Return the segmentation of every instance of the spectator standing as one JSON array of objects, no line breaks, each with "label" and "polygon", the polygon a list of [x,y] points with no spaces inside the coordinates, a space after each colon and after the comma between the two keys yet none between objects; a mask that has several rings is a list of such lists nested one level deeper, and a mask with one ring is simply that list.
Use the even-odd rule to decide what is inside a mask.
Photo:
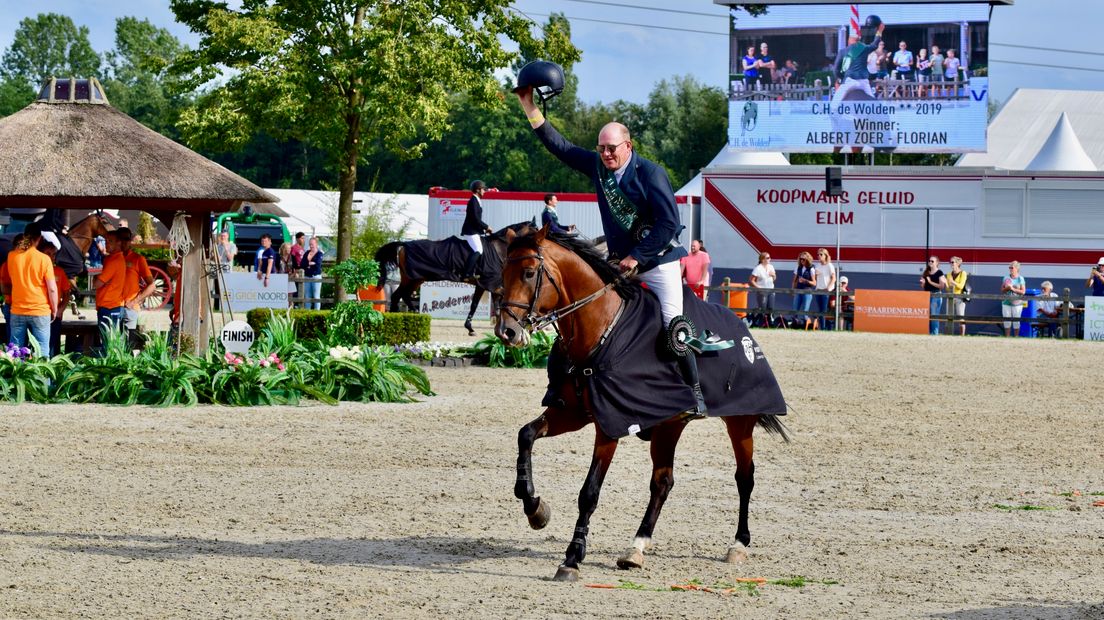
[{"label": "spectator standing", "polygon": [[1092,289],[1092,296],[1104,296],[1104,256],[1101,256],[1095,268],[1090,273],[1085,286]]},{"label": "spectator standing", "polygon": [[931,60],[928,56],[928,50],[922,47],[918,52],[916,63],[917,80],[920,85],[919,92],[919,96],[924,97],[926,93],[927,84],[931,82],[932,78],[932,64]]},{"label": "spectator standing", "polygon": [[[11,341],[10,335],[11,317],[12,287],[12,280],[8,268],[8,263],[6,259],[0,266],[0,291],[3,295],[2,313],[4,318],[5,325],[9,330],[8,342]],[[23,234],[19,233],[12,239],[12,247],[14,248],[19,246],[23,238]]]},{"label": "spectator standing", "polygon": [[934,81],[938,82],[944,80],[944,56],[940,52],[940,47],[934,44],[931,48],[931,55],[930,59],[931,65],[931,72]]},{"label": "spectator standing", "polygon": [[755,53],[755,46],[751,45],[747,47],[746,53],[741,60],[742,67],[746,89],[752,89],[757,82],[759,77],[759,65]]},{"label": "spectator standing", "polygon": [[153,276],[145,257],[133,251],[131,245],[133,236],[129,228],[120,228],[115,231],[115,236],[117,244],[117,254],[121,257],[124,267],[124,282],[123,286],[124,314],[127,329],[131,330],[137,328],[138,314],[145,299],[154,293],[156,289]]},{"label": "spectator standing", "polygon": [[709,286],[709,278],[710,256],[703,250],[701,241],[696,239],[691,242],[690,253],[680,259],[683,283],[690,287],[694,294],[704,300],[705,296],[705,287]]},{"label": "spectator standing", "polygon": [[[816,285],[816,273],[812,265],[812,256],[807,252],[801,252],[798,259],[798,263],[795,269],[791,288],[802,291],[813,289]],[[792,310],[796,311],[801,310],[805,315],[795,315],[795,322],[803,319],[805,329],[809,329],[813,323],[808,314],[812,300],[812,295],[808,293],[794,293]]]},{"label": "spectator standing", "polygon": [[831,293],[835,289],[837,276],[835,267],[832,263],[829,251],[823,247],[817,250],[818,262],[815,267],[816,289],[830,294],[816,295],[817,310],[822,314],[817,320],[821,329],[826,329],[828,324],[827,312]]},{"label": "spectator standing", "polygon": [[899,48],[893,55],[892,60],[896,70],[898,79],[905,80],[911,80],[913,77],[913,64],[914,60],[912,52],[907,49],[907,42],[899,41]]},{"label": "spectator standing", "polygon": [[229,233],[224,231],[219,234],[219,239],[215,246],[215,253],[219,264],[223,272],[229,271],[238,252],[237,246],[229,240]]},{"label": "spectator standing", "polygon": [[304,307],[317,310],[321,310],[321,288],[322,268],[324,253],[318,246],[318,237],[312,237],[309,242],[309,247],[302,257],[299,265],[308,281],[304,283],[305,297],[314,301],[306,301]]},{"label": "spectator standing", "polygon": [[279,261],[277,273],[286,274],[289,278],[287,286],[288,298],[288,304],[290,308],[294,305],[293,298],[297,296],[298,290],[296,283],[290,280],[298,269],[298,263],[294,259],[292,248],[294,244],[285,242],[280,246],[279,253]]},{"label": "spectator standing", "polygon": [[50,323],[58,313],[58,297],[53,265],[49,258],[37,249],[42,236],[38,223],[31,223],[25,229],[22,240],[9,254],[7,263],[12,285],[11,318],[9,340],[19,346],[28,346],[28,330],[44,355],[50,356]]},{"label": "spectator standing", "polygon": [[106,236],[106,256],[101,273],[94,279],[95,296],[97,312],[97,323],[101,330],[119,328],[125,318],[125,306],[124,290],[126,271],[125,261],[118,250],[117,231],[111,231]]},{"label": "spectator standing", "polygon": [[272,247],[272,237],[266,233],[260,237],[261,246],[258,250],[254,266],[258,280],[263,280],[263,286],[267,287],[269,282],[270,276],[276,269],[276,263],[279,257],[277,253]]},{"label": "spectator standing", "polygon": [[932,255],[929,259],[920,279],[921,289],[930,293],[930,321],[929,334],[934,335],[940,335],[940,321],[934,319],[936,315],[942,314],[943,308],[943,298],[935,295],[947,289],[947,281],[944,273],[940,268],[939,258]]},{"label": "spectator standing", "polygon": [[759,257],[759,262],[752,271],[749,280],[750,286],[756,290],[757,306],[764,319],[766,328],[771,325],[773,320],[773,310],[775,294],[773,291],[777,277],[775,268],[771,265],[769,252],[760,252]]},{"label": "spectator standing", "polygon": [[50,345],[49,349],[52,355],[60,353],[61,323],[65,307],[68,305],[71,293],[71,284],[63,269],[57,266],[57,253],[61,245],[60,241],[53,232],[44,231],[42,239],[39,244],[38,249],[51,259],[52,266],[58,293],[57,313],[52,317],[50,327]]},{"label": "spectator standing", "polygon": [[944,77],[946,82],[951,82],[952,93],[954,97],[958,97],[958,84],[957,84],[960,65],[959,59],[955,57],[955,49],[948,49],[946,58],[943,63],[944,69]]},{"label": "spectator standing", "polygon": [[761,84],[766,85],[774,84],[774,72],[777,68],[776,62],[769,53],[768,45],[765,41],[760,44],[760,53],[757,59],[757,63],[759,68],[759,80]]},{"label": "spectator standing", "polygon": [[102,268],[105,255],[106,255],[106,242],[104,236],[96,235],[92,243],[89,248],[88,255],[88,261],[89,267],[98,268]]},{"label": "spectator standing", "polygon": [[290,249],[290,255],[294,265],[299,265],[303,255],[306,250],[307,242],[306,236],[304,232],[300,231],[295,234],[294,239],[294,243]]},{"label": "spectator standing", "polygon": [[1040,296],[1047,299],[1038,301],[1038,312],[1043,316],[1054,321],[1045,323],[1047,334],[1052,337],[1057,337],[1059,325],[1056,321],[1060,318],[1059,313],[1059,302],[1056,300],[1058,296],[1053,291],[1053,284],[1049,281],[1044,281],[1040,286],[1042,291]]},{"label": "spectator standing", "polygon": [[968,282],[969,273],[962,269],[962,259],[957,256],[953,256],[950,260],[952,266],[952,270],[947,279],[949,289],[955,296],[952,301],[950,314],[954,317],[958,317],[956,321],[959,333],[964,336],[966,331],[966,325],[963,318],[965,316],[966,302],[965,298],[956,296],[964,295]]},{"label": "spectator standing", "polygon": [[1019,318],[1021,317],[1024,303],[1020,296],[1024,295],[1026,288],[1025,280],[1020,274],[1020,262],[1012,261],[1009,266],[1009,275],[1004,277],[1002,281],[1001,292],[1006,296],[1002,303],[1002,316],[1007,319],[1013,318],[1017,321],[1004,321],[1003,325],[1006,338],[1018,336],[1019,328]]},{"label": "spectator standing", "polygon": [[[299,275],[299,267],[306,249],[307,241],[305,233],[301,231],[295,234],[294,239],[294,243],[291,248],[291,265],[287,272],[289,279]],[[291,283],[289,290],[293,288],[295,296],[302,297],[303,287],[301,283]]]}]

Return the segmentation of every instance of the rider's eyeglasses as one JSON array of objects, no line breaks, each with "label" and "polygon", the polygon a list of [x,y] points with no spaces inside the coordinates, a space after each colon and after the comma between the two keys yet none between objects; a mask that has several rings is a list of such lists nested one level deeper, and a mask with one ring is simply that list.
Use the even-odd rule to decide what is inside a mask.
[{"label": "rider's eyeglasses", "polygon": [[600,154],[608,153],[613,154],[621,145],[626,143],[628,141],[624,141],[618,144],[610,145],[602,145],[600,144],[595,147],[596,151]]}]

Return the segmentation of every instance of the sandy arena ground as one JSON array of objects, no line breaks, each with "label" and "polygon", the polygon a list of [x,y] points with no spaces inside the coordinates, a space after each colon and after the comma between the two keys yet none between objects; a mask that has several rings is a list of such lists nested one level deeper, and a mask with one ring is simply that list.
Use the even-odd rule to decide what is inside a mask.
[{"label": "sandy arena ground", "polygon": [[[694,422],[686,431],[677,458],[676,485],[657,528],[655,551],[641,572],[618,571],[613,560],[627,547],[643,513],[648,487],[647,445],[632,437],[622,442],[591,525],[589,552],[578,585],[550,582],[573,530],[576,496],[590,460],[593,429],[537,443],[534,461],[537,490],[555,511],[547,530],[530,531],[513,492],[517,429],[537,415],[544,371],[430,368],[435,396],[412,405],[315,405],[257,410],[30,406],[0,409],[0,618],[428,618],[735,618],[1104,618],[1104,506],[1104,442],[1100,380],[1104,349],[1088,343],[819,333],[757,332],[793,409],[787,422],[795,437],[791,445],[759,433],[750,561],[734,567],[720,561],[735,531],[737,503],[731,451],[719,421]],[[753,593],[671,592],[668,586],[696,579],[707,585],[742,577],[791,578],[805,577],[803,588],[769,583]],[[468,340],[455,322],[433,327],[438,341]],[[647,590],[586,588],[624,579]],[[998,507],[1042,506],[1050,510],[1006,510]]]}]

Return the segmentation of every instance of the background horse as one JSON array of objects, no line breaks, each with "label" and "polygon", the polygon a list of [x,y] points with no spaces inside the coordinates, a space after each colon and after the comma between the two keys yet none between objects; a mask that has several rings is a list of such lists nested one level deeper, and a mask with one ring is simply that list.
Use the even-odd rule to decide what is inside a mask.
[{"label": "background horse", "polygon": [[[542,231],[535,235],[516,239],[508,248],[499,317],[496,334],[511,347],[528,343],[529,330],[554,322],[560,335],[557,345],[567,363],[549,362],[550,387],[542,414],[520,430],[515,491],[534,530],[544,528],[551,515],[550,506],[534,493],[531,456],[535,440],[575,431],[595,421],[596,433],[591,465],[578,499],[579,513],[573,537],[554,579],[562,581],[577,580],[579,563],[584,559],[590,518],[596,507],[601,487],[618,445],[618,437],[606,432],[609,383],[596,382],[604,373],[637,402],[664,399],[664,382],[682,382],[673,361],[647,378],[632,375],[630,369],[650,362],[645,354],[622,360],[599,356],[603,349],[616,351],[625,338],[639,342],[650,338],[633,323],[640,307],[650,308],[657,335],[663,322],[658,316],[658,301],[636,283],[624,279],[588,242]],[[773,413],[785,414],[785,404],[769,366],[742,321],[715,320],[723,326],[707,325],[726,338],[733,337],[744,346],[729,349],[737,358],[720,359],[728,382],[707,381],[709,358],[700,358],[704,389],[711,413],[719,413],[728,433],[736,459],[736,479],[740,501],[735,543],[728,548],[726,561],[733,563],[745,560],[751,540],[748,524],[748,505],[754,484],[753,429],[757,424],[786,438],[785,428]],[[650,501],[631,547],[616,561],[620,568],[642,568],[661,509],[674,484],[674,451],[689,418],[676,411],[637,435],[651,442],[652,475]],[[717,312],[732,313],[716,305]]]},{"label": "background horse", "polygon": [[501,286],[501,271],[507,245],[514,235],[534,232],[536,228],[532,221],[528,221],[508,226],[484,238],[484,252],[476,268],[477,277],[466,279],[457,277],[456,272],[462,268],[470,250],[465,240],[455,237],[437,241],[427,240],[388,243],[377,251],[374,258],[380,265],[380,288],[384,286],[388,267],[397,267],[401,277],[399,286],[391,295],[390,311],[398,312],[400,301],[405,300],[409,311],[419,311],[412,297],[424,281],[445,281],[464,282],[476,285],[471,305],[464,325],[472,336],[477,335],[470,324],[485,291],[491,291],[493,305],[497,307],[497,291]]}]

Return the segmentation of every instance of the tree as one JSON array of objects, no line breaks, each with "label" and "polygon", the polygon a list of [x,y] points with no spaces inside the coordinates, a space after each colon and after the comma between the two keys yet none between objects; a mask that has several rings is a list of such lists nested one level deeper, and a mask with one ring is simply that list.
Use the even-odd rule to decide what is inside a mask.
[{"label": "tree", "polygon": [[672,184],[676,187],[683,185],[695,174],[697,169],[707,165],[726,143],[728,104],[727,97],[720,89],[703,85],[690,75],[660,81],[651,92],[645,113],[644,128],[639,140],[650,147],[658,160],[662,161],[672,173]]},{"label": "tree", "polygon": [[209,0],[172,0],[171,6],[180,21],[202,36],[199,49],[181,54],[173,68],[186,87],[197,88],[230,69],[232,73],[180,119],[183,132],[194,143],[236,149],[260,129],[279,139],[296,138],[325,150],[338,166],[339,188],[337,260],[351,256],[352,196],[357,181],[357,164],[367,155],[365,145],[374,145],[415,158],[447,129],[451,93],[465,91],[485,103],[500,93],[491,72],[508,65],[515,55],[503,48],[504,37],[517,42],[524,51],[562,62],[578,59],[578,52],[558,30],[546,30],[543,40],[533,38],[526,18],[508,9],[510,0],[419,0],[368,2],[361,0],[300,0],[272,5],[258,0],[245,1],[239,11]]},{"label": "tree", "polygon": [[103,81],[111,104],[150,128],[172,138],[178,137],[175,125],[180,112],[188,103],[183,97],[170,95],[166,87],[171,78],[167,72],[168,65],[186,48],[166,29],[156,27],[148,21],[130,17],[116,19],[116,48],[106,54],[106,62],[111,76]]},{"label": "tree", "polygon": [[34,100],[36,92],[31,88],[22,80],[16,80],[6,79],[0,81],[0,118],[9,115],[22,109]]},{"label": "tree", "polygon": [[88,78],[98,77],[101,64],[100,56],[93,50],[88,38],[89,30],[86,26],[77,27],[69,17],[53,13],[23,19],[15,33],[11,46],[6,50],[0,63],[0,76],[10,80],[20,80],[33,87],[37,86],[44,79],[51,76]]}]

